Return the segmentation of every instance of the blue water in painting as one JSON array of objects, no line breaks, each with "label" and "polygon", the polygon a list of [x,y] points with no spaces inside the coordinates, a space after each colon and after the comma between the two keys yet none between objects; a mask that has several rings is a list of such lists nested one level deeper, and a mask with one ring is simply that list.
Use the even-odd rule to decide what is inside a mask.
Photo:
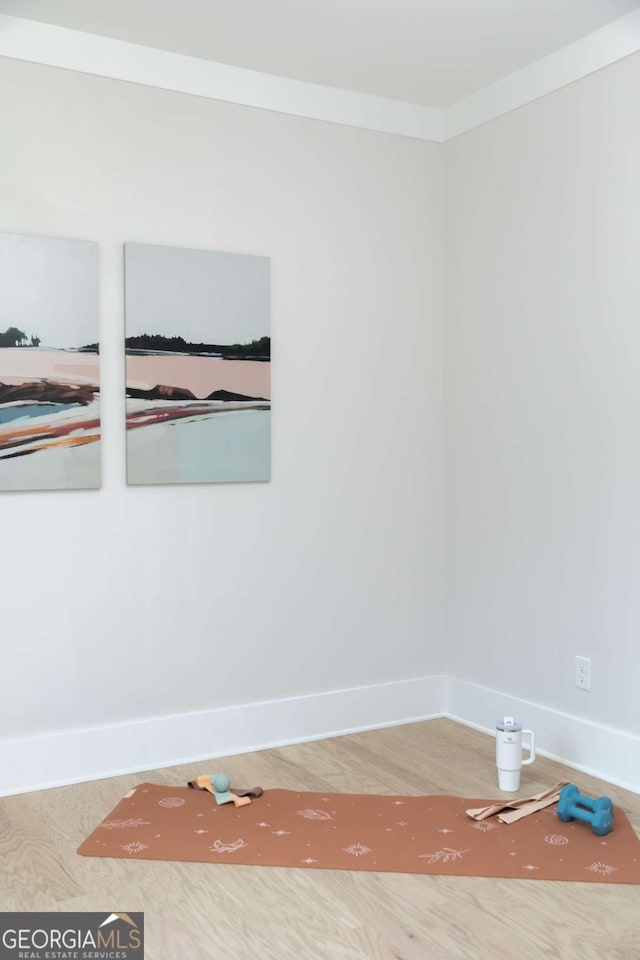
[{"label": "blue water in painting", "polygon": [[27,420],[31,418],[54,413],[65,410],[71,410],[80,405],[74,404],[36,403],[38,404],[27,404],[14,406],[0,407],[0,424],[8,423],[14,421]]},{"label": "blue water in painting", "polygon": [[185,483],[251,481],[265,481],[270,479],[270,412],[251,410],[219,413],[204,419],[152,425],[133,429],[127,432],[127,479],[129,484]]}]

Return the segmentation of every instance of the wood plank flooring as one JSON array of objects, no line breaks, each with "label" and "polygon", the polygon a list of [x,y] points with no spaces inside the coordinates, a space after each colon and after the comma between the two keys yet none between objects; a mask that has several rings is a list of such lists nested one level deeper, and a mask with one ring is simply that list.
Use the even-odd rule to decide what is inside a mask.
[{"label": "wood plank flooring", "polygon": [[[497,797],[493,739],[449,720],[436,720],[399,727],[44,791],[0,800],[0,911],[145,911],[146,960],[250,960],[253,956],[273,960],[572,960],[640,960],[640,886],[444,877],[83,858],[74,853],[79,844],[131,787],[143,781],[180,785],[199,774],[225,770],[235,785],[349,792]],[[531,794],[562,779],[576,781],[588,796],[607,794],[624,810],[640,835],[640,797],[540,757],[532,767],[523,768],[521,796]]]}]

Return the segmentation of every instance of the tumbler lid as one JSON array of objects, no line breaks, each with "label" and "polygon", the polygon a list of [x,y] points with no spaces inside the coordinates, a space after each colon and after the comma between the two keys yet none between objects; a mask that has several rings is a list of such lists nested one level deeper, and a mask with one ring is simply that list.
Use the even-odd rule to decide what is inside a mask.
[{"label": "tumbler lid", "polygon": [[496,729],[505,732],[517,732],[522,730],[522,724],[511,717],[506,716],[496,722]]}]

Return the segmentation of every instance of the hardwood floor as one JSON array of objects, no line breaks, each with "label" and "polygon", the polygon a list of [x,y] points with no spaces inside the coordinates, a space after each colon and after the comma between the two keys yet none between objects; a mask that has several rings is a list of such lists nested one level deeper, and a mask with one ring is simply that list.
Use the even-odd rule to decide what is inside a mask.
[{"label": "hardwood floor", "polygon": [[[372,732],[0,799],[0,910],[145,911],[146,960],[248,960],[253,955],[272,960],[524,960],[640,960],[640,886],[325,871],[84,858],[74,853],[80,843],[130,788],[143,781],[182,785],[196,775],[224,769],[235,785],[357,792],[497,797],[493,739],[444,719]],[[576,781],[586,795],[610,795],[640,832],[640,797],[540,757],[532,767],[523,768],[521,796],[531,794],[562,779]]]}]

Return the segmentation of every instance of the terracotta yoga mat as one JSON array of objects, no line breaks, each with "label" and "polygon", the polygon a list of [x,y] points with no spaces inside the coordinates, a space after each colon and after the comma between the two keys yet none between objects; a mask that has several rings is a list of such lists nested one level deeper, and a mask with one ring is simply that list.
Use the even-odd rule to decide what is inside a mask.
[{"label": "terracotta yoga mat", "polygon": [[125,797],[77,850],[84,856],[187,861],[310,868],[618,883],[640,883],[640,843],[622,810],[615,808],[613,832],[604,838],[593,834],[588,824],[559,822],[553,805],[512,824],[500,823],[495,817],[480,822],[467,817],[466,808],[484,806],[491,801],[441,796],[381,796],[299,792],[279,789],[265,790],[262,796],[246,807],[218,806],[210,793],[185,787],[167,787],[143,782]]}]

